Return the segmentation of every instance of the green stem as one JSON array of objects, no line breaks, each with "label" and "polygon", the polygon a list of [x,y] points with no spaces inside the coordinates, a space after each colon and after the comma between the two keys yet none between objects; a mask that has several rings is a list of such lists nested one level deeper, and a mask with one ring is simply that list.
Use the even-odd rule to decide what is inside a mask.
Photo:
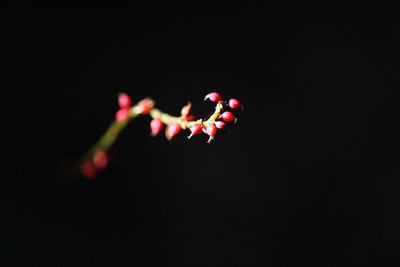
[{"label": "green stem", "polygon": [[111,147],[118,137],[120,133],[127,125],[129,121],[127,119],[126,121],[120,122],[115,121],[111,123],[109,127],[106,132],[102,135],[98,141],[85,155],[81,161],[84,162],[85,160],[93,158],[95,154],[99,151],[107,151]]}]

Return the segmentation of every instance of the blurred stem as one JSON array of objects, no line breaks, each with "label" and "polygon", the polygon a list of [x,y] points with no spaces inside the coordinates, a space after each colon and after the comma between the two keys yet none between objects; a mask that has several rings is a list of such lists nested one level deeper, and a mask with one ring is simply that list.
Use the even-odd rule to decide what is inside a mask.
[{"label": "blurred stem", "polygon": [[108,151],[109,149],[116,140],[118,137],[121,131],[125,128],[129,121],[130,120],[125,120],[127,121],[119,122],[115,121],[111,123],[109,127],[106,132],[105,132],[94,146],[87,152],[83,158],[82,162],[94,157],[93,156],[99,151]]}]

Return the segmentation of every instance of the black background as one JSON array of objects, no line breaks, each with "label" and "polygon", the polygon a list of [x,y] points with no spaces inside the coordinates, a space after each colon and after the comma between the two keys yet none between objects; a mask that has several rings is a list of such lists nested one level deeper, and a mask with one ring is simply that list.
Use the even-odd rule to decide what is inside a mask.
[{"label": "black background", "polygon": [[[40,5],[27,2],[3,5],[2,12],[6,70],[2,93],[2,130],[12,136],[4,142],[11,147],[7,155],[12,162],[3,168],[3,183],[12,195],[5,211],[2,244],[2,257],[10,266],[143,266],[162,265],[228,266],[243,265],[297,266],[302,263],[324,266],[394,266],[400,263],[400,218],[399,141],[398,98],[400,30],[399,7],[393,4],[293,5],[283,4],[257,5],[177,4],[144,1],[131,4],[56,4]],[[126,91],[135,101],[150,95],[162,110],[176,115],[188,100],[193,101],[195,113],[206,117],[214,106],[201,100],[209,91],[218,91],[227,98],[236,96],[245,104],[245,112],[237,111],[239,121],[230,134],[220,132],[212,145],[206,145],[206,135],[188,141],[184,135],[169,143],[164,137],[149,138],[149,117],[136,119],[123,133],[113,148],[115,160],[95,181],[68,178],[69,168],[97,139],[113,119],[117,107],[116,98],[119,91]]]}]

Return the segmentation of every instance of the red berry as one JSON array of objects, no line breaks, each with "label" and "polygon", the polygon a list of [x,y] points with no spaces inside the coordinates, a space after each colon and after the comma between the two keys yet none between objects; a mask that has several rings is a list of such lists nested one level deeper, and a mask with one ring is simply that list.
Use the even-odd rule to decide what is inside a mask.
[{"label": "red berry", "polygon": [[166,130],[166,136],[168,140],[170,140],[181,131],[181,128],[179,124],[177,123],[173,123],[169,125]]},{"label": "red berry", "polygon": [[235,109],[240,107],[241,105],[240,101],[237,99],[232,98],[232,99],[229,100],[228,104],[230,108]]},{"label": "red berry", "polygon": [[221,96],[220,94],[216,92],[212,92],[205,96],[204,100],[205,102],[208,98],[211,101],[216,103],[217,102],[221,100]]},{"label": "red berry", "polygon": [[107,166],[108,162],[108,157],[106,153],[104,151],[100,150],[94,156],[93,161],[95,166],[99,169],[103,169]]},{"label": "red berry", "polygon": [[115,116],[116,116],[116,121],[121,122],[126,120],[127,118],[128,120],[129,114],[129,110],[127,109],[122,109],[118,110]]},{"label": "red berry", "polygon": [[210,142],[214,139],[214,135],[215,136],[217,132],[217,127],[213,124],[211,124],[207,126],[206,131],[209,136],[209,138],[207,142],[208,143],[212,143]]},{"label": "red berry", "polygon": [[156,136],[163,128],[163,124],[161,120],[159,119],[153,119],[150,124],[151,132],[151,134],[152,136]]},{"label": "red berry", "polygon": [[217,121],[216,120],[215,125],[218,129],[224,129],[226,127],[226,123],[222,121]]},{"label": "red berry", "polygon": [[131,107],[132,103],[130,96],[125,93],[120,93],[118,97],[118,103],[120,108],[123,109],[127,109]]},{"label": "red berry", "polygon": [[227,122],[230,122],[235,120],[235,123],[237,119],[236,118],[233,113],[229,112],[230,111],[225,111],[225,112],[221,114],[222,119]]},{"label": "red berry", "polygon": [[188,137],[189,140],[192,136],[197,135],[202,133],[202,128],[204,127],[200,124],[196,124],[190,128],[191,132],[191,133]]},{"label": "red berry", "polygon": [[92,180],[96,177],[97,173],[96,167],[95,166],[92,161],[87,160],[89,161],[84,162],[81,166],[81,171],[82,173],[87,179]]}]

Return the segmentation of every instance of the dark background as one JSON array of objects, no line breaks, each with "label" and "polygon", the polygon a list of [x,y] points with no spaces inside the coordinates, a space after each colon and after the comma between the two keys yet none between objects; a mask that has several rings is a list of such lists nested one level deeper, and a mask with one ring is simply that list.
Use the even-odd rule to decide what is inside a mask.
[{"label": "dark background", "polygon": [[[2,29],[6,68],[2,94],[2,131],[11,136],[4,141],[8,157],[2,176],[3,187],[12,196],[5,203],[1,252],[7,266],[163,266],[170,265],[227,266],[244,265],[297,266],[304,263],[326,266],[395,266],[400,264],[400,193],[398,97],[400,30],[399,5],[390,4],[372,5],[295,5],[281,4],[257,5],[177,4],[142,1],[132,4],[54,4],[42,5],[25,2],[2,5]],[[171,143],[161,137],[149,138],[148,117],[136,119],[124,132],[113,148],[115,158],[109,168],[92,181],[67,175],[75,160],[93,144],[113,119],[117,107],[116,98],[119,91],[126,91],[135,101],[150,95],[162,110],[176,115],[188,99],[193,101],[195,114],[206,116],[214,106],[201,100],[209,91],[219,91],[223,96],[239,98],[245,104],[245,112],[238,111],[239,122],[230,133],[219,133],[213,145],[207,145],[205,135],[188,141],[183,134]]]}]

